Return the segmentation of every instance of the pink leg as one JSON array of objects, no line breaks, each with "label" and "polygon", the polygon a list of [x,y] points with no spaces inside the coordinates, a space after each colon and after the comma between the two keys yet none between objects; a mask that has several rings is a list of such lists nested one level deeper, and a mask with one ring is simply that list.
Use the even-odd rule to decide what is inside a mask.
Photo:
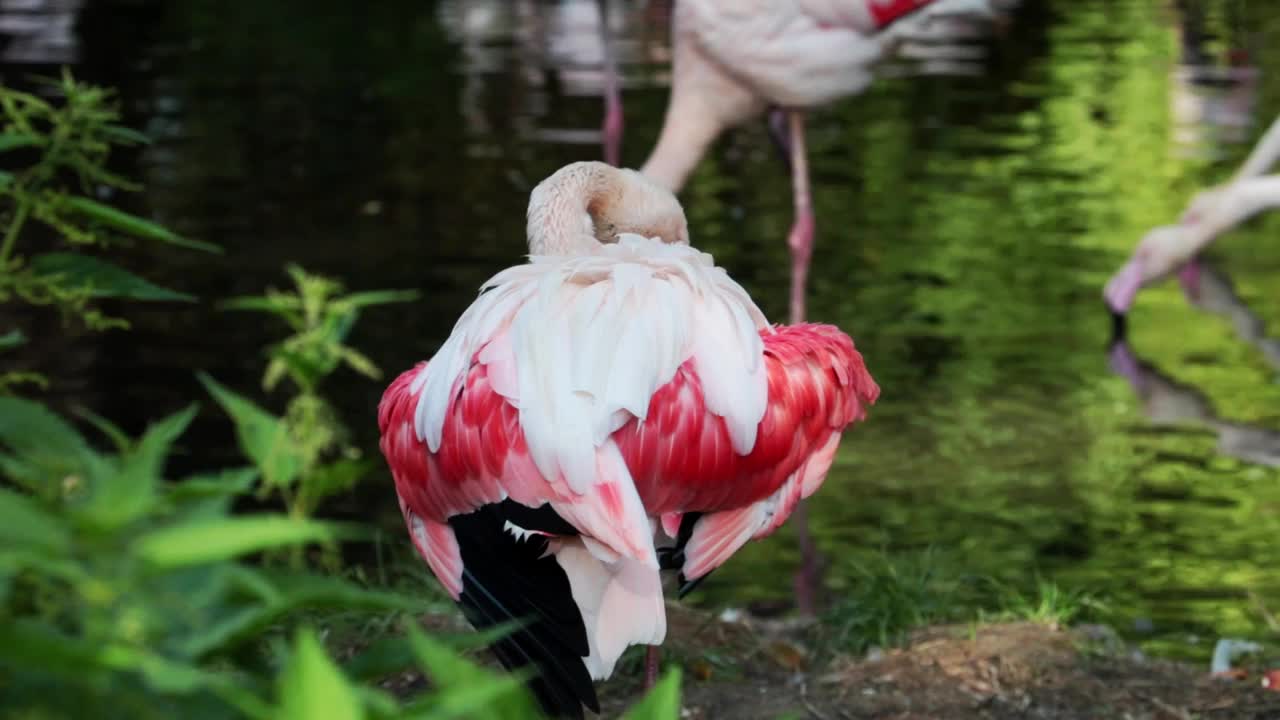
[{"label": "pink leg", "polygon": [[620,166],[620,155],[624,121],[618,69],[608,23],[608,0],[598,0],[600,16],[604,62],[605,119],[602,127],[604,156],[607,163],[614,166]]},{"label": "pink leg", "polygon": [[1179,281],[1186,297],[1193,302],[1198,299],[1200,287],[1200,267],[1198,257],[1194,257],[1185,264],[1178,274]]},{"label": "pink leg", "polygon": [[788,239],[792,260],[790,306],[790,324],[797,324],[805,321],[805,300],[808,272],[812,251],[815,226],[810,195],[804,129],[804,117],[799,111],[789,111],[789,126],[794,212],[795,217]]},{"label": "pink leg", "polygon": [[[790,302],[790,324],[804,323],[806,313],[805,301],[808,271],[811,258],[815,225],[810,194],[804,131],[804,117],[799,111],[789,111],[789,144],[793,185],[794,222],[787,241],[792,260]],[[808,528],[806,504],[802,500],[794,510],[791,520],[798,536],[801,554],[801,566],[795,578],[797,606],[802,614],[812,616],[816,611],[816,597],[819,582],[818,573],[819,557]]]},{"label": "pink leg", "polygon": [[659,670],[659,657],[660,651],[659,646],[651,645],[646,648],[644,688],[646,691],[652,688],[656,684]]}]

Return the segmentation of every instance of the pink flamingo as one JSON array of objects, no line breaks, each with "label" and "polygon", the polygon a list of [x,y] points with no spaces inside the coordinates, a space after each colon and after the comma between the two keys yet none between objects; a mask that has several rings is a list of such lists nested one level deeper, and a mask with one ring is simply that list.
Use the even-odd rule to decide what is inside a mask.
[{"label": "pink flamingo", "polygon": [[1122,316],[1128,312],[1141,288],[1177,272],[1186,292],[1195,295],[1200,271],[1195,257],[1222,234],[1260,212],[1280,205],[1280,174],[1263,175],[1280,157],[1280,118],[1276,118],[1232,179],[1225,184],[1197,193],[1177,224],[1153,228],[1140,241],[1127,262],[1110,279],[1104,289],[1104,297],[1112,312]]},{"label": "pink flamingo", "polygon": [[433,359],[402,374],[388,387],[378,407],[382,444],[413,544],[477,629],[521,618],[530,622],[491,646],[505,667],[536,670],[530,686],[549,713],[581,718],[583,704],[599,712],[592,680],[607,679],[627,645],[647,644],[646,685],[652,685],[667,624],[659,569],[677,571],[682,595],[749,541],[772,533],[823,482],[845,428],[862,417],[880,393],[850,337],[831,325],[770,326],[749,295],[708,256],[690,247],[685,217],[674,195],[639,174],[595,161],[568,165],[539,184],[530,195],[527,234],[531,262],[504,270],[489,280]]},{"label": "pink flamingo", "polygon": [[[713,141],[725,130],[775,107],[786,108],[786,134],[782,133],[776,112],[771,118],[771,128],[788,155],[793,187],[794,221],[787,240],[792,262],[788,320],[793,324],[805,321],[806,286],[815,229],[805,144],[803,108],[816,107],[863,91],[873,82],[872,68],[902,42],[918,37],[935,40],[962,29],[944,24],[949,20],[990,19],[1017,0],[797,0],[789,3],[770,0],[679,0],[674,7],[672,36],[673,58],[671,93],[660,137],[640,172],[677,193]],[[804,505],[795,512],[802,559],[796,582],[797,605],[803,614],[814,613],[818,566],[817,553],[808,532]]]}]

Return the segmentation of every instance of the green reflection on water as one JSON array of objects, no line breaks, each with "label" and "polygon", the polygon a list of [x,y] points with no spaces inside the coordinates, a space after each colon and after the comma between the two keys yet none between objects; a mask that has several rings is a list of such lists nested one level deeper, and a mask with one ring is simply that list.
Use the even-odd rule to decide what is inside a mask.
[{"label": "green reflection on water", "polygon": [[[1280,529],[1280,472],[1224,456],[1204,423],[1165,427],[1148,420],[1130,383],[1108,370],[1108,327],[1099,288],[1147,228],[1174,220],[1195,188],[1227,178],[1249,148],[1235,146],[1222,162],[1184,161],[1173,151],[1170,71],[1180,52],[1174,17],[1160,0],[1029,2],[1010,33],[992,43],[982,77],[881,80],[869,93],[813,115],[810,140],[818,230],[810,309],[813,320],[837,323],[854,336],[884,392],[869,422],[851,431],[811,514],[836,593],[849,579],[846,560],[939,545],[967,571],[1029,587],[1036,572],[1107,597],[1121,622],[1150,617],[1160,649],[1185,653],[1184,635],[1214,636],[1263,634],[1263,624],[1245,594],[1253,592],[1280,611],[1273,545]],[[420,287],[427,299],[419,308],[363,323],[354,342],[390,373],[431,354],[487,276],[521,258],[526,197],[533,183],[567,161],[599,157],[597,145],[557,145],[527,139],[530,126],[598,127],[600,103],[559,94],[555,79],[509,37],[466,48],[447,38],[430,3],[390,2],[369,10],[332,2],[224,3],[202,0],[157,13],[149,22],[86,24],[89,43],[124,45],[153,64],[114,70],[138,119],[168,131],[147,161],[150,204],[187,234],[227,245],[227,256],[195,266],[168,266],[151,275],[207,298],[260,291],[288,260],[343,277],[351,288]],[[699,167],[683,197],[694,239],[744,284],[772,319],[785,317],[791,184],[758,123],[727,136]],[[91,384],[104,414],[136,420],[181,406],[194,390],[188,368],[202,367],[240,387],[255,387],[265,332],[204,307],[149,310],[129,337],[103,339]],[[1229,321],[1192,308],[1172,281],[1143,293],[1130,321],[1131,351],[1169,379],[1198,390],[1222,419],[1280,430],[1280,383],[1258,349],[1236,339]],[[1211,255],[1258,318],[1280,325],[1278,217],[1232,232]],[[797,551],[788,528],[769,541],[752,544],[702,586],[700,603],[733,603],[788,594]],[[1226,0],[1208,4],[1206,27],[1228,39],[1245,26],[1263,72],[1256,116],[1267,122],[1280,102],[1280,9]],[[640,85],[627,91],[626,160],[640,163],[662,120],[666,90]],[[368,483],[349,501],[346,513],[384,518],[389,532],[402,532],[389,483]],[[335,399],[347,417],[369,416],[364,438],[372,451],[378,387],[352,381]],[[197,426],[210,461],[234,453],[225,424],[205,417]]]}]

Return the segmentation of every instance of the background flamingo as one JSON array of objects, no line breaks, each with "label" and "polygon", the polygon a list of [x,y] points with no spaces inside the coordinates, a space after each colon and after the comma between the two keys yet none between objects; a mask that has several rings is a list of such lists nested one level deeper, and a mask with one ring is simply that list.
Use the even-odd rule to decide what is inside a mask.
[{"label": "background flamingo", "polygon": [[[879,394],[849,336],[828,325],[771,327],[743,289],[689,243],[685,217],[673,195],[636,172],[587,161],[566,166],[533,189],[528,212],[529,263],[499,272],[461,318],[436,356],[397,377],[378,406],[381,442],[413,542],[436,576],[478,629],[520,618],[531,622],[492,646],[505,667],[537,669],[531,687],[549,713],[581,718],[583,704],[599,711],[592,680],[608,678],[627,645],[662,643],[667,625],[659,569],[675,570],[684,593],[751,539],[771,534],[824,480],[843,432]],[[656,673],[656,651],[650,650],[648,684]]]},{"label": "background flamingo", "polygon": [[[718,134],[773,107],[786,108],[786,132],[778,132],[789,162],[793,184],[794,221],[787,240],[792,258],[789,322],[804,322],[806,289],[815,225],[810,195],[802,109],[818,106],[865,90],[873,79],[872,68],[893,50],[914,39],[926,42],[970,34],[969,20],[995,18],[1012,0],[853,0],[776,3],[765,0],[681,0],[675,4],[672,33],[673,62],[671,91],[662,131],[641,172],[677,193]],[[801,570],[797,577],[797,602],[802,612],[813,612],[817,562],[803,506],[796,511],[796,527],[801,547]],[[919,58],[939,53],[935,46],[914,49]],[[617,157],[617,148],[605,150],[608,157]],[[621,109],[620,100],[610,100],[611,106]],[[940,53],[944,60],[951,54],[944,49]]]},{"label": "background flamingo", "polygon": [[1194,292],[1199,272],[1195,259],[1200,252],[1222,234],[1261,211],[1280,205],[1280,175],[1263,175],[1280,157],[1280,118],[1276,118],[1232,179],[1223,185],[1203,191],[1194,197],[1178,224],[1154,228],[1141,239],[1127,263],[1113,275],[1104,288],[1104,296],[1111,310],[1120,315],[1127,313],[1140,289],[1180,270],[1180,281],[1189,292]]}]

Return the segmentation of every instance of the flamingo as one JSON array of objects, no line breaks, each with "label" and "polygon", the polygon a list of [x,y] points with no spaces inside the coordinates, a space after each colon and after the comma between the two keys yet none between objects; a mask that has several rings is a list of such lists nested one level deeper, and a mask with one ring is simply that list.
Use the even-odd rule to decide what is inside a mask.
[{"label": "flamingo", "polygon": [[744,289],[707,255],[691,247],[683,209],[671,193],[635,171],[580,161],[561,168],[532,190],[527,216],[528,261],[491,277],[435,356],[403,373],[388,386],[378,408],[381,443],[412,542],[438,580],[478,630],[519,618],[528,622],[491,646],[506,668],[535,670],[529,686],[550,715],[581,718],[584,706],[599,712],[593,681],[608,679],[625,647],[648,644],[645,684],[652,687],[667,626],[660,570],[675,571],[682,595],[749,541],[771,534],[824,481],[844,429],[863,417],[880,392],[849,336],[830,325],[771,326]]},{"label": "flamingo", "polygon": [[1191,295],[1195,292],[1200,270],[1195,257],[1220,235],[1260,212],[1280,205],[1280,174],[1263,175],[1280,157],[1280,118],[1276,118],[1235,175],[1225,184],[1202,191],[1193,198],[1177,224],[1153,228],[1141,239],[1128,260],[1106,283],[1103,294],[1110,309],[1116,315],[1126,315],[1140,290],[1176,272],[1185,290]]},{"label": "flamingo", "polygon": [[[804,109],[829,104],[839,98],[863,92],[873,81],[872,69],[895,47],[918,33],[927,33],[931,22],[960,17],[994,17],[997,5],[1009,0],[797,0],[788,3],[765,0],[678,0],[673,17],[673,61],[671,93],[661,133],[641,172],[677,193],[713,141],[724,131],[774,107],[785,108],[786,146],[792,171],[794,219],[787,241],[793,258],[790,303],[790,322],[802,322],[805,315],[805,288],[815,226],[810,196],[804,134]],[[914,13],[914,23],[895,23]]]},{"label": "flamingo", "polygon": [[[962,27],[945,25],[946,20],[993,19],[1016,0],[742,0],[679,0],[674,7],[672,35],[673,61],[670,97],[660,137],[640,172],[677,193],[710,145],[723,131],[773,108],[784,108],[786,131],[780,131],[777,111],[770,114],[771,130],[786,154],[792,177],[794,220],[787,241],[791,257],[789,323],[804,322],[807,279],[815,230],[804,134],[804,110],[864,91],[872,83],[874,66],[902,43],[917,38],[933,41],[964,32]],[[796,578],[797,605],[803,614],[813,614],[818,555],[808,532],[804,506],[796,510],[796,528],[801,550],[801,568]]]}]

